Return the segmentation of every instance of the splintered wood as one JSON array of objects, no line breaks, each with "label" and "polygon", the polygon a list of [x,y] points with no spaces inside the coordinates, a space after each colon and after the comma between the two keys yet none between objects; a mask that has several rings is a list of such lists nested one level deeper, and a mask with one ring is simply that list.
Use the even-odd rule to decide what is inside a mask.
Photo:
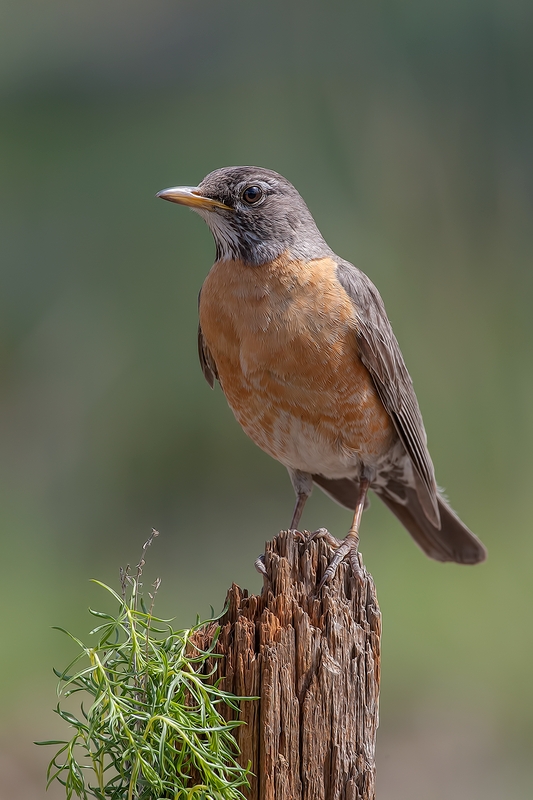
[{"label": "splintered wood", "polygon": [[332,583],[322,589],[317,597],[316,589],[333,553],[323,539],[302,543],[291,532],[283,532],[267,545],[265,557],[267,576],[261,596],[250,596],[234,584],[231,588],[216,650],[224,656],[217,663],[217,675],[223,678],[222,687],[238,695],[259,696],[259,700],[241,703],[241,717],[247,723],[236,730],[243,765],[250,761],[254,775],[247,796],[252,800],[373,800],[375,796],[375,745],[378,715],[381,619],[374,584],[362,563],[359,576],[355,579],[348,564],[342,562]]}]

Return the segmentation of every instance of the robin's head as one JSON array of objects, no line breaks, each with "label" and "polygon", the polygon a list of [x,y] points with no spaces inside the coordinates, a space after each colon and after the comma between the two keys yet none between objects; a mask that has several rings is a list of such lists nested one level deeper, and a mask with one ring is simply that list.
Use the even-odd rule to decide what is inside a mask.
[{"label": "robin's head", "polygon": [[331,250],[324,241],[304,201],[290,182],[276,172],[258,167],[241,166],[218,169],[211,173],[196,187],[174,187],[159,192],[157,196],[167,200],[188,206],[199,213],[207,223],[215,239],[217,260],[238,259],[250,265],[259,265],[272,260],[287,251],[293,258],[307,260],[331,254]]}]

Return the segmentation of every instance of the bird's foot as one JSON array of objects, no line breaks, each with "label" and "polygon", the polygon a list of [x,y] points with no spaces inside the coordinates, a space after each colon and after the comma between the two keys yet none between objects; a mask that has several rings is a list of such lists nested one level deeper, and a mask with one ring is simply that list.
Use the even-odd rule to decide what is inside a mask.
[{"label": "bird's foot", "polygon": [[[315,538],[319,538],[322,536],[326,536],[330,537],[330,544],[335,547],[339,546],[342,543],[332,537],[326,529],[322,528],[312,533],[308,531],[300,531],[296,529],[290,528],[286,531],[293,535],[294,539],[300,543],[307,544]],[[254,562],[254,567],[263,577],[268,578],[265,562],[265,554],[263,553],[256,558]]]},{"label": "bird's foot", "polygon": [[265,554],[260,554],[254,562],[254,566],[257,571],[264,577],[268,577],[267,572],[265,565]]},{"label": "bird's foot", "polygon": [[324,539],[329,546],[336,551],[328,566],[317,589],[317,593],[333,578],[339,565],[345,558],[349,559],[353,574],[356,579],[361,576],[361,569],[358,552],[359,536],[354,532],[348,534],[345,539],[340,540],[335,537],[325,528],[320,528],[313,532],[295,530],[291,531],[296,539],[304,544],[308,544],[313,541],[320,539]]},{"label": "bird's foot", "polygon": [[[355,531],[350,531],[344,539],[340,540],[335,537],[324,527],[312,532],[293,529],[288,530],[298,542],[307,545],[311,542],[320,539],[324,539],[330,547],[334,549],[335,553],[324,573],[317,589],[317,595],[325,584],[329,582],[335,575],[339,565],[345,558],[349,559],[353,574],[356,579],[361,577],[362,573],[358,550],[359,538]],[[254,562],[255,569],[264,577],[268,579],[267,571],[265,565],[265,554],[260,554]]]},{"label": "bird's foot", "polygon": [[336,552],[327,567],[317,589],[317,593],[334,577],[339,565],[345,558],[349,559],[353,574],[356,579],[361,576],[361,569],[359,561],[358,549],[359,539],[357,534],[349,533],[344,540],[339,540],[334,537],[325,529],[319,529],[313,536],[313,538],[324,538],[331,547],[335,548]]},{"label": "bird's foot", "polygon": [[301,531],[294,529],[288,529],[288,533],[292,534],[295,540],[303,544],[307,544],[320,538],[324,538],[330,546],[336,549],[337,547],[341,546],[343,540],[339,540],[332,536],[328,530],[324,528],[311,532],[307,530]]},{"label": "bird's foot", "polygon": [[296,540],[301,543],[306,543],[309,541],[310,533],[307,531],[300,531],[296,529],[288,529],[288,533],[291,533]]},{"label": "bird's foot", "polygon": [[344,540],[340,540],[335,537],[325,528],[319,528],[319,529],[309,534],[306,541],[314,541],[318,539],[324,539],[330,547],[336,550],[343,545]]}]

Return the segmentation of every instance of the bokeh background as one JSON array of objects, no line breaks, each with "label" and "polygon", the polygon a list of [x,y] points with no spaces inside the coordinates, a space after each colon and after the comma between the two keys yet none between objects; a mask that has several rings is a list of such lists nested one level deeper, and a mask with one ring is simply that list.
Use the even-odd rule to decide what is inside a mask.
[{"label": "bokeh background", "polygon": [[[294,496],[285,470],[252,445],[237,426],[220,391],[209,392],[196,358],[196,297],[215,250],[206,226],[191,212],[154,199],[155,192],[172,184],[194,184],[215,167],[255,163],[281,171],[300,188],[331,247],[369,273],[382,293],[417,389],[438,477],[458,511],[489,547],[488,563],[473,569],[429,562],[376,498],[364,521],[361,550],[377,584],[384,620],[382,702],[377,761],[379,800],[519,800],[533,796],[532,578],[533,326],[532,4],[526,0],[385,0],[344,2],[211,0],[2,0],[0,34],[1,163],[0,386],[1,483],[0,799],[42,798],[48,753],[31,742],[67,733],[52,712],[56,695],[52,666],[64,667],[75,651],[51,626],[60,624],[85,638],[92,624],[86,608],[107,604],[92,576],[117,586],[119,565],[135,564],[152,525],[162,533],[149,554],[145,582],[162,577],[156,611],[186,625],[220,607],[232,580],[257,592],[261,582],[252,565],[265,540],[289,523]],[[302,520],[310,530],[322,525],[343,536],[350,515],[316,492]],[[57,786],[47,796],[63,797]]]}]

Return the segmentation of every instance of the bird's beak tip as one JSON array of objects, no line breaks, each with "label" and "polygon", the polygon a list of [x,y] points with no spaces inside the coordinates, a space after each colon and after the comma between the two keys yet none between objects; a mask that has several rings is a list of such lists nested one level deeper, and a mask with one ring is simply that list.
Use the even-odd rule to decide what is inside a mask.
[{"label": "bird's beak tip", "polygon": [[218,208],[232,211],[231,207],[215,199],[203,196],[200,192],[197,187],[174,187],[162,190],[157,193],[156,197],[172,202],[188,206],[196,210],[196,209],[211,211]]}]

